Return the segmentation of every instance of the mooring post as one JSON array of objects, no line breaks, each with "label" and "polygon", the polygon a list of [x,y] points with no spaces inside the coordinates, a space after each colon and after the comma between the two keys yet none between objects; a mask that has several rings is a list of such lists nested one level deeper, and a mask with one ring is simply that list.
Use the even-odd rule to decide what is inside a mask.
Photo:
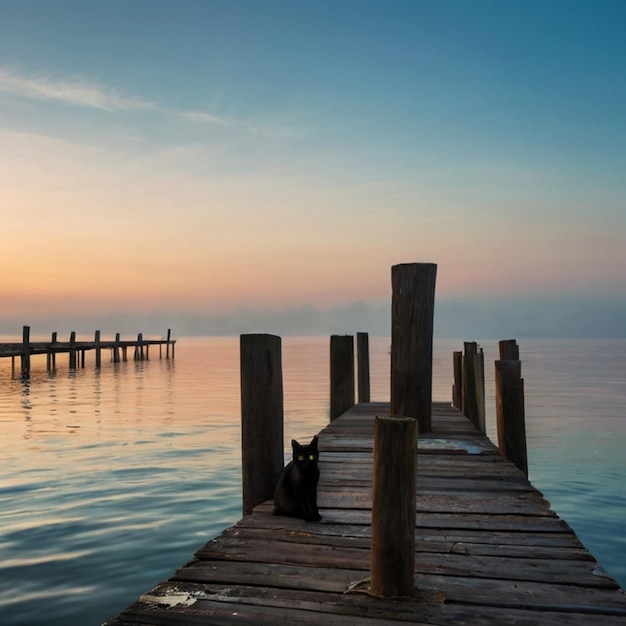
[{"label": "mooring post", "polygon": [[436,273],[437,265],[430,263],[412,263],[392,266],[392,310],[391,365],[391,414],[413,417],[418,420],[420,433],[431,432],[433,327]]},{"label": "mooring post", "polygon": [[369,337],[367,332],[357,332],[357,373],[358,403],[370,403],[370,372],[369,349]]},{"label": "mooring post", "polygon": [[167,335],[166,354],[166,359],[169,359],[170,351],[170,345],[171,329],[168,328],[167,331]]},{"label": "mooring post", "polygon": [[120,333],[116,333],[115,338],[115,342],[112,352],[113,350],[113,362],[115,363],[119,363],[120,361],[120,350],[119,346],[120,340]]},{"label": "mooring post", "polygon": [[76,332],[72,330],[70,334],[69,349],[69,369],[76,369],[77,365],[77,353],[75,343],[76,345]]},{"label": "mooring post", "polygon": [[497,360],[495,364],[496,410],[499,451],[528,476],[528,467],[525,422],[524,389],[524,382],[521,376],[521,362],[517,360]]},{"label": "mooring post", "polygon": [[21,374],[22,378],[28,378],[30,374],[30,326],[23,326],[23,333],[21,363]]},{"label": "mooring post", "polygon": [[330,421],[336,419],[355,404],[354,352],[354,341],[352,335],[332,335],[330,339]]},{"label": "mooring post", "polygon": [[56,369],[56,352],[55,345],[57,342],[57,338],[58,334],[56,330],[52,333],[51,340],[51,365],[53,370]]},{"label": "mooring post", "polygon": [[138,333],[137,340],[137,344],[135,345],[134,358],[135,361],[144,361],[143,338],[142,333]]},{"label": "mooring post", "polygon": [[100,369],[101,365],[101,358],[100,335],[100,330],[96,330],[94,335],[95,349],[95,367]]},{"label": "mooring post", "polygon": [[452,404],[461,411],[462,407],[462,394],[463,385],[462,381],[463,379],[462,375],[463,369],[463,355],[462,351],[453,351],[453,374],[454,380],[452,392]]},{"label": "mooring post", "polygon": [[485,399],[484,376],[484,355],[483,351],[476,342],[464,342],[464,352],[462,362],[462,412],[481,433],[485,434]]},{"label": "mooring post", "polygon": [[405,597],[411,595],[414,589],[416,511],[417,439],[417,421],[413,418],[388,416],[375,418],[372,499],[371,551],[371,572],[370,595],[386,597]]},{"label": "mooring post", "polygon": [[242,334],[240,340],[241,411],[243,514],[248,516],[257,504],[272,498],[278,477],[284,464],[283,415],[283,391],[281,345],[281,337],[267,334]]},{"label": "mooring post", "polygon": [[499,352],[501,360],[519,360],[519,347],[515,339],[510,339],[506,340],[499,340]]}]

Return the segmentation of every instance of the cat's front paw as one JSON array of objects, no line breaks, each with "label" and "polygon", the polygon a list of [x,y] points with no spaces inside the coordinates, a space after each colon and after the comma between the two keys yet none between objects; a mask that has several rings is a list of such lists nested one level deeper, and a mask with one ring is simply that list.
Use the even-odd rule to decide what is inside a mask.
[{"label": "cat's front paw", "polygon": [[321,520],[322,516],[318,513],[314,513],[314,514],[309,515],[304,518],[306,522],[316,522]]}]

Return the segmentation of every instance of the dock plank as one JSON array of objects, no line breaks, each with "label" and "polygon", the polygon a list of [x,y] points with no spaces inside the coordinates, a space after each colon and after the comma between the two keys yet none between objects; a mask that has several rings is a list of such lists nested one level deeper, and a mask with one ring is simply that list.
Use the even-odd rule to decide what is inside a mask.
[{"label": "dock plank", "polygon": [[314,523],[272,515],[272,502],[261,503],[249,515],[198,550],[193,559],[110,622],[109,626],[246,623],[251,624],[485,624],[617,624],[626,622],[626,597],[615,581],[611,579],[545,499],[509,461],[455,409],[441,402],[433,405],[433,432],[422,438],[418,453],[416,530],[415,594],[409,599],[380,599],[363,592],[370,569],[371,484],[374,416],[388,414],[388,404],[374,403],[356,406],[320,432],[321,472],[319,499],[322,522]]}]

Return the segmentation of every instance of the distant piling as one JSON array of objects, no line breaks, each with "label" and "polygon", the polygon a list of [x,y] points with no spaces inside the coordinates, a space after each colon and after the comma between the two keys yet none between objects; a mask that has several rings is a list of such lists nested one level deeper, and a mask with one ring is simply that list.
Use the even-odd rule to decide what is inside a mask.
[{"label": "distant piling", "polygon": [[483,351],[476,342],[464,342],[464,352],[462,360],[462,412],[483,435],[486,431],[485,408],[484,365],[484,355]]},{"label": "distant piling", "polygon": [[77,362],[76,339],[76,331],[71,331],[70,335],[69,344],[69,367],[71,371],[77,368]]},{"label": "distant piling", "polygon": [[454,380],[452,392],[452,404],[461,411],[463,403],[463,351],[453,351],[453,378]]},{"label": "distant piling", "polygon": [[333,335],[330,339],[330,421],[334,420],[354,405],[355,401],[354,349],[354,340],[352,335]]},{"label": "distant piling", "polygon": [[23,347],[23,351],[21,357],[21,374],[23,378],[30,376],[30,326],[23,326],[22,341]]},{"label": "distant piling", "polygon": [[369,337],[367,332],[357,332],[357,377],[358,403],[365,403],[370,402],[370,370],[369,347]]}]

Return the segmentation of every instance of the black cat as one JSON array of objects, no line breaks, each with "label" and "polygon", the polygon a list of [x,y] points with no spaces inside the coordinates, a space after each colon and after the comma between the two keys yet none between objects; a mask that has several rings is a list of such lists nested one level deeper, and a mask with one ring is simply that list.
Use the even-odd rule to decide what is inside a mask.
[{"label": "black cat", "polygon": [[303,518],[308,522],[321,520],[317,505],[317,486],[320,474],[318,464],[319,455],[318,450],[318,440],[315,436],[310,444],[304,446],[292,439],[293,460],[289,462],[280,475],[274,494],[274,514]]}]

